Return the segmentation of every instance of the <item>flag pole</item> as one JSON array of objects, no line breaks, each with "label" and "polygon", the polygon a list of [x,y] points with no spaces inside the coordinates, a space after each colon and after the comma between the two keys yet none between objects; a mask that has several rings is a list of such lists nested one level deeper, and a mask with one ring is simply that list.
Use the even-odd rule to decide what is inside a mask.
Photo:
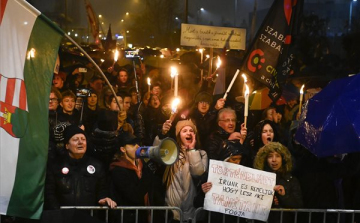
[{"label": "flag pole", "polygon": [[105,81],[108,85],[110,89],[113,94],[119,108],[121,109],[121,107],[115,92],[112,86],[107,78],[103,72],[93,59],[89,56],[87,52],[77,43],[68,35],[65,33],[64,32],[65,37],[77,47],[89,60],[95,67],[100,73],[104,79]]}]

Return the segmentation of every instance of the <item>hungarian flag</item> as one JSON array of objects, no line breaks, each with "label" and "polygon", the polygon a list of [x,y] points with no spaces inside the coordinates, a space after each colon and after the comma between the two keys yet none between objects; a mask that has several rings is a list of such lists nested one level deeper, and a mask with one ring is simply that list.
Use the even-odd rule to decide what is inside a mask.
[{"label": "hungarian flag", "polygon": [[53,72],[58,51],[63,32],[55,27],[52,22],[47,19],[43,15],[24,0],[1,0],[0,7],[0,108],[0,214],[35,219],[39,219],[42,212],[49,135],[48,128],[48,106]]},{"label": "hungarian flag", "polygon": [[298,18],[302,10],[303,0],[275,0],[259,30],[257,33],[251,46],[247,52],[247,56],[244,58],[244,62],[241,70],[267,86],[270,89],[269,96],[274,102],[281,97],[281,89],[278,81],[278,77],[282,79],[288,74],[288,70],[292,57],[288,55],[288,51],[291,43],[292,43],[292,35],[297,27]]}]

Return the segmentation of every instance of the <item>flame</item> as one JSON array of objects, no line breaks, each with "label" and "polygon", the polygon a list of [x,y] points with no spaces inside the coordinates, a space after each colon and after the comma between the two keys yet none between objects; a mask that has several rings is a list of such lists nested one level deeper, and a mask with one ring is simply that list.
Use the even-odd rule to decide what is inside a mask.
[{"label": "flame", "polygon": [[305,93],[303,91],[305,85],[303,84],[300,90],[300,94],[301,94]]},{"label": "flame", "polygon": [[172,106],[172,111],[174,114],[177,110],[177,106],[179,105],[180,101],[180,99],[179,98],[175,98],[172,103],[171,108]]},{"label": "flame", "polygon": [[149,77],[147,79],[147,83],[150,87],[151,84],[151,81]]},{"label": "flame", "polygon": [[114,57],[114,61],[117,62],[119,55],[119,51],[117,50],[115,50]]},{"label": "flame", "polygon": [[170,73],[172,79],[173,78],[179,73],[177,73],[177,69],[175,67],[171,67],[170,69],[171,71],[171,75]]},{"label": "flame", "polygon": [[218,59],[216,66],[217,66],[217,70],[221,65],[221,60],[219,56]]},{"label": "flame", "polygon": [[245,74],[243,72],[242,77],[244,79],[244,83],[247,83],[247,78]]}]

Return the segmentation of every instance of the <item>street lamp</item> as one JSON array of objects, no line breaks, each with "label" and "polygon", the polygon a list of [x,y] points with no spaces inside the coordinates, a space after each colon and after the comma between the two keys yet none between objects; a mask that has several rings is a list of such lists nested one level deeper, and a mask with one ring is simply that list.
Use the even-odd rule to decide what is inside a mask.
[{"label": "street lamp", "polygon": [[349,17],[349,29],[348,27],[349,33],[351,31],[352,21],[352,14],[353,2],[357,2],[357,0],[351,0],[350,2]]},{"label": "street lamp", "polygon": [[199,24],[201,12],[205,11],[206,10],[202,7],[198,10],[197,17],[197,24]]}]

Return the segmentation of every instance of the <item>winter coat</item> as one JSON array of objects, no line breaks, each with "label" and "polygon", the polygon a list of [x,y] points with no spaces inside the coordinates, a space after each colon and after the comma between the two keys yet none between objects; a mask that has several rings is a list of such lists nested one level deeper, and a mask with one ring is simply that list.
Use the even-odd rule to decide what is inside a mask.
[{"label": "winter coat", "polygon": [[97,206],[99,200],[108,196],[108,187],[106,183],[106,176],[105,171],[101,163],[95,159],[84,154],[84,157],[80,159],[73,159],[69,156],[67,156],[62,159],[57,159],[48,165],[45,189],[45,209],[58,209],[62,206]]},{"label": "winter coat", "polygon": [[[194,207],[193,202],[196,195],[196,187],[194,183],[193,178],[199,178],[203,174],[204,174],[208,167],[208,158],[206,152],[202,150],[192,150],[190,151],[181,152],[179,159],[172,167],[169,167],[170,171],[170,176],[172,180],[170,180],[170,185],[167,186],[165,201],[168,206],[179,207],[183,211],[184,221],[194,218],[196,208]],[[174,220],[180,220],[179,212],[173,210]]]},{"label": "winter coat", "polygon": [[[148,200],[148,191],[149,191],[152,179],[151,173],[148,168],[146,168],[141,160],[137,159],[138,165],[136,166],[122,156],[119,161],[113,162],[110,166],[111,174],[110,172],[111,180],[111,191],[112,197],[118,206],[144,206],[149,205]],[[127,222],[135,222],[135,211],[125,211],[123,219]],[[147,211],[139,211],[139,222],[147,222]],[[117,219],[120,220],[121,214],[119,211],[117,214]]]},{"label": "winter coat", "polygon": [[207,137],[216,129],[216,122],[217,112],[219,112],[215,109],[211,109],[204,115],[201,114],[197,108],[193,110],[193,111],[190,115],[191,120],[196,124],[198,131],[201,146],[204,146],[206,142]]},{"label": "winter coat", "polygon": [[247,159],[246,161],[242,162],[244,166],[249,166],[250,164],[248,160],[247,158],[250,152],[247,148],[240,143],[239,140],[228,140],[230,133],[227,132],[220,127],[218,127],[218,130],[214,132],[207,138],[204,149],[205,149],[209,157],[209,159],[221,160],[222,161],[227,158],[231,155],[233,151],[239,150],[242,154],[244,159]]}]

